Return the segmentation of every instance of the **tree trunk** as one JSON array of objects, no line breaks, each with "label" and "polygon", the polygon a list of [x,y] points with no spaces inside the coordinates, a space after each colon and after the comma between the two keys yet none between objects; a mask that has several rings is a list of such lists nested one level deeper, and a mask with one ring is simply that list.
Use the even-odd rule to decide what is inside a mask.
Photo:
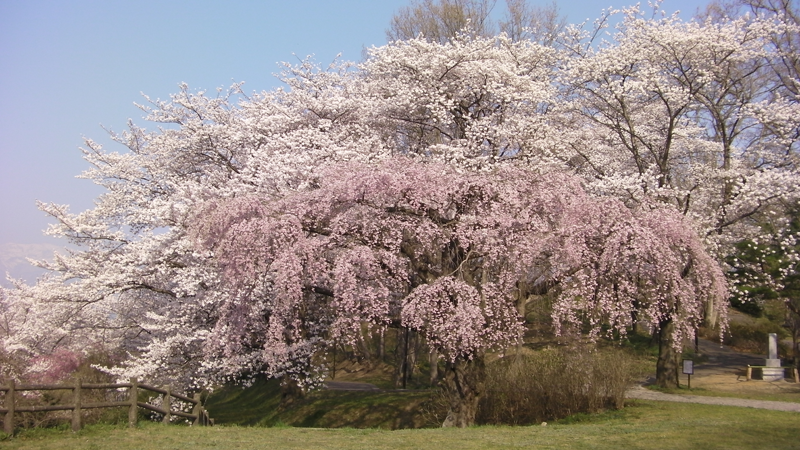
[{"label": "tree trunk", "polygon": [[716,327],[719,315],[718,311],[716,309],[712,300],[707,300],[705,306],[704,320],[703,322],[707,328],[712,329]]},{"label": "tree trunk", "polygon": [[305,395],[305,391],[298,385],[296,381],[288,377],[283,377],[281,384],[281,399],[279,407],[284,408],[290,406],[296,400],[302,399]]},{"label": "tree trunk", "polygon": [[659,354],[657,364],[656,385],[663,388],[675,388],[679,387],[678,380],[678,360],[681,354],[676,351],[673,345],[673,341],[674,323],[670,318],[659,323]]},{"label": "tree trunk", "polygon": [[377,356],[379,363],[384,361],[385,355],[385,328],[381,327],[379,333],[379,341],[378,348],[377,352],[378,352]]},{"label": "tree trunk", "polygon": [[639,324],[639,313],[638,309],[639,307],[638,302],[634,302],[633,307],[631,311],[632,335],[636,336],[640,333]]},{"label": "tree trunk", "polygon": [[479,401],[484,389],[485,375],[485,366],[483,356],[478,356],[471,360],[458,359],[454,362],[446,361],[442,383],[449,402],[450,408],[442,427],[457,427],[462,428],[474,425]]},{"label": "tree trunk", "polygon": [[407,365],[407,382],[412,381],[417,364],[419,340],[419,336],[417,332],[413,330],[410,330],[408,340]]},{"label": "tree trunk", "polygon": [[396,357],[395,378],[395,388],[406,389],[406,384],[409,377],[409,348],[410,330],[407,328],[399,328],[397,332],[396,349],[395,353]]},{"label": "tree trunk", "polygon": [[361,359],[365,366],[368,372],[373,366],[373,358],[369,343],[371,331],[366,324],[362,324],[362,329],[358,336],[356,344],[361,355]]},{"label": "tree trunk", "polygon": [[430,350],[429,357],[429,361],[430,373],[429,371],[430,379],[430,384],[433,388],[438,384],[439,380],[438,366],[439,360],[439,353],[435,350]]},{"label": "tree trunk", "polygon": [[796,369],[800,369],[800,321],[797,317],[793,317],[792,326],[792,347],[793,365]]}]

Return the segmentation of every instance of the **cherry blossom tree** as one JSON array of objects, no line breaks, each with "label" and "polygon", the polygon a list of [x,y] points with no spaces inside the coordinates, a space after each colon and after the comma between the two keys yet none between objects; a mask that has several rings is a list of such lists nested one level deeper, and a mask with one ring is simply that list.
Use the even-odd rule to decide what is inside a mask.
[{"label": "cherry blossom tree", "polygon": [[741,241],[737,246],[737,251],[729,257],[729,263],[733,268],[731,277],[735,286],[734,297],[740,304],[751,303],[758,311],[764,300],[780,300],[785,306],[786,317],[785,324],[792,334],[794,366],[800,368],[800,271],[797,266],[800,259],[800,215],[796,205],[788,217],[777,217],[775,221],[763,224],[769,236]]},{"label": "cherry blossom tree", "polygon": [[[570,58],[563,88],[570,101],[564,115],[559,118],[570,137],[563,142],[561,158],[591,180],[592,192],[621,198],[631,206],[646,197],[676,206],[695,223],[710,249],[720,258],[729,253],[738,240],[761,233],[755,219],[798,197],[797,138],[798,111],[794,100],[775,95],[775,80],[769,76],[769,67],[784,56],[769,43],[775,34],[798,33],[793,25],[767,18],[745,17],[683,22],[676,16],[648,20],[637,7],[626,10],[613,41],[600,44]],[[707,322],[713,324],[717,313],[709,304]]]},{"label": "cherry blossom tree", "polygon": [[412,154],[440,160],[471,170],[491,167],[496,161],[514,159],[531,166],[547,163],[542,153],[551,147],[557,136],[547,121],[547,114],[556,96],[555,84],[557,53],[554,49],[527,41],[515,42],[502,35],[489,38],[458,38],[443,44],[429,42],[422,38],[395,42],[389,45],[369,50],[369,58],[360,67],[366,78],[363,83],[364,101],[369,105],[370,121],[374,127],[383,130],[397,154]]},{"label": "cherry blossom tree", "polygon": [[269,376],[287,376],[303,387],[319,382],[320,372],[313,372],[313,353],[326,348],[334,340],[354,342],[364,322],[378,326],[404,326],[419,332],[447,363],[443,383],[451,404],[445,426],[471,426],[483,385],[483,356],[488,350],[503,351],[521,340],[523,325],[517,307],[530,293],[558,290],[554,319],[568,327],[586,327],[596,337],[605,323],[621,333],[629,326],[632,309],[642,310],[640,316],[669,336],[670,352],[680,347],[683,337],[691,336],[708,298],[721,308],[727,292],[724,276],[687,223],[675,212],[661,207],[634,213],[617,200],[592,198],[586,194],[577,179],[555,173],[538,176],[529,171],[505,167],[486,173],[459,172],[441,163],[419,163],[401,157],[376,165],[355,164],[335,165],[321,172],[315,189],[277,199],[248,197],[212,202],[197,216],[196,233],[200,248],[219,268],[230,295],[221,307],[224,312],[212,332],[213,356],[241,368],[241,355],[251,355]]},{"label": "cherry blossom tree", "polygon": [[351,77],[345,64],[321,70],[308,61],[286,70],[284,77],[291,89],[246,97],[238,85],[210,96],[192,92],[185,86],[168,101],[153,100],[142,106],[150,120],[164,125],[154,133],[130,123],[129,131],[113,137],[127,149],[125,153],[108,152],[89,140],[84,155],[93,167],[82,175],[107,189],[93,209],[74,215],[64,205],[40,204],[41,208],[57,220],[48,233],[65,238],[74,249],[37,264],[51,272],[31,287],[21,283],[7,293],[16,318],[14,332],[5,337],[3,346],[31,357],[52,352],[59,346],[79,351],[99,344],[130,351],[130,358],[111,372],[123,378],[134,376],[189,386],[217,382],[214,371],[203,365],[203,347],[219,312],[218,276],[194,250],[185,232],[197,206],[208,200],[251,194],[278,196],[287,191],[301,189],[321,161],[380,158],[383,143],[354,120],[357,101],[344,86]]},{"label": "cherry blossom tree", "polygon": [[584,325],[588,323],[590,336],[599,333],[603,324],[624,335],[638,320],[646,323],[659,335],[659,352],[657,366],[657,385],[664,387],[678,387],[678,361],[684,341],[693,338],[709,304],[720,312],[722,328],[726,327],[727,283],[718,263],[708,254],[693,228],[674,209],[661,207],[651,204],[632,214],[630,210],[614,207],[616,202],[595,201],[585,203],[573,209],[560,249],[551,256],[562,264],[556,274],[559,284],[559,300],[554,307],[554,316],[575,324],[580,317]]},{"label": "cherry blossom tree", "polygon": [[599,126],[597,140],[606,144],[598,151],[590,152],[578,143],[570,144],[585,162],[581,168],[603,178],[618,178],[619,187],[608,186],[609,191],[616,190],[618,196],[634,201],[639,193],[650,193],[677,206],[703,223],[707,233],[718,233],[765,207],[770,198],[752,190],[771,183],[773,199],[795,192],[788,169],[793,170],[794,143],[776,152],[759,139],[765,125],[758,112],[772,87],[762,76],[771,55],[767,46],[771,35],[781,29],[781,25],[768,20],[741,18],[727,20],[721,23],[682,22],[675,16],[659,20],[645,20],[634,7],[628,11],[614,42],[573,61],[570,71],[574,81],[570,86],[581,90],[574,106],[590,124]]},{"label": "cherry blossom tree", "polygon": [[[131,123],[127,132],[114,136],[125,150],[113,153],[88,140],[84,156],[92,166],[83,176],[106,188],[93,209],[73,215],[65,205],[41,204],[56,222],[48,232],[66,239],[72,249],[38,264],[51,272],[34,285],[5,290],[3,314],[13,318],[2,337],[3,348],[32,359],[63,348],[76,352],[102,345],[125,351],[130,357],[109,371],[122,378],[133,376],[196,387],[268,373],[299,389],[318,385],[323,368],[319,355],[336,338],[348,343],[361,323],[417,329],[448,363],[446,382],[454,396],[454,424],[469,423],[471,403],[480,394],[480,355],[516,343],[520,325],[515,311],[532,293],[550,290],[558,297],[554,316],[565,332],[581,325],[595,334],[605,323],[621,334],[637,320],[649,322],[663,337],[658,379],[670,385],[674,352],[697,324],[699,315],[724,314],[723,282],[702,247],[720,259],[736,241],[762,233],[757,221],[797,199],[798,103],[791,73],[772,74],[790,55],[772,39],[798,32],[791,21],[749,17],[683,22],[674,17],[648,19],[630,9],[612,41],[595,45],[573,26],[555,47],[508,36],[462,36],[435,43],[421,37],[372,48],[363,64],[336,62],[322,69],[309,60],[284,69],[285,88],[248,96],[240,85],[214,93],[194,92],[185,86],[168,100],[148,99],[142,107],[159,128],[149,130]],[[469,330],[447,328],[461,322],[475,325]]]},{"label": "cherry blossom tree", "polygon": [[800,72],[800,33],[796,30],[800,23],[800,3],[796,0],[716,0],[708,4],[701,17],[716,20],[723,20],[727,18],[740,16],[744,13],[749,13],[756,16],[768,18],[782,22],[789,26],[785,30],[772,34],[769,39],[770,48],[775,52],[775,58],[771,58],[770,64],[784,97],[796,97],[800,90],[797,84]]}]

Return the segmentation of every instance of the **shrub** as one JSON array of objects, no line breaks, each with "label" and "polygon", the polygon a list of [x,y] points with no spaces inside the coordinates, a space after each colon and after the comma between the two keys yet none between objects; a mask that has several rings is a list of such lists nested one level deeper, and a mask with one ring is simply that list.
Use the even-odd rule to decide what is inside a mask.
[{"label": "shrub", "polygon": [[562,418],[579,413],[594,413],[607,409],[618,409],[624,406],[624,392],[635,377],[635,367],[631,357],[619,349],[558,348],[544,350],[533,353],[507,356],[487,365],[486,391],[481,401],[478,416],[479,423],[492,424],[523,425]]}]

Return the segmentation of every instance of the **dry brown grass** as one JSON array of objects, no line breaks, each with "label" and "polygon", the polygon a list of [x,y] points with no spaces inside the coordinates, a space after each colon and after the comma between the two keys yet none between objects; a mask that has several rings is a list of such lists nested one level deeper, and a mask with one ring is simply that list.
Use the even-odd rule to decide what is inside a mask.
[{"label": "dry brown grass", "polygon": [[604,410],[621,408],[624,404],[624,393],[636,375],[631,356],[618,349],[599,349],[592,347],[562,347],[536,351],[525,351],[499,359],[487,365],[487,389],[479,407],[479,423],[515,425],[539,423],[562,418],[579,413],[596,413]]}]

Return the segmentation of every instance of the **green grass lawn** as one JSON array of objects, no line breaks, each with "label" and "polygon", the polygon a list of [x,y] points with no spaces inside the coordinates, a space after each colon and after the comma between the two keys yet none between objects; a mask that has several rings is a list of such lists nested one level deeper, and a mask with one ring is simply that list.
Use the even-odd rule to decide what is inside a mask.
[{"label": "green grass lawn", "polygon": [[206,428],[145,423],[136,429],[106,425],[89,426],[77,433],[62,429],[41,429],[21,432],[18,436],[0,441],[2,449],[108,449],[121,450],[150,448],[167,450],[174,449],[320,449],[413,449],[421,448],[448,449],[556,448],[627,449],[743,449],[756,448],[785,449],[800,448],[800,414],[794,413],[720,406],[644,401],[632,401],[625,409],[592,416],[575,416],[546,426],[514,427],[477,427],[466,429],[435,429],[395,430],[339,428],[333,429],[290,427],[257,427],[219,426]]},{"label": "green grass lawn", "polygon": [[774,401],[800,403],[800,387],[780,393],[776,393],[745,391],[735,392],[702,388],[694,388],[690,389],[683,387],[676,389],[664,389],[653,386],[647,386],[652,390],[669,394],[706,396],[713,397],[722,397]]}]

